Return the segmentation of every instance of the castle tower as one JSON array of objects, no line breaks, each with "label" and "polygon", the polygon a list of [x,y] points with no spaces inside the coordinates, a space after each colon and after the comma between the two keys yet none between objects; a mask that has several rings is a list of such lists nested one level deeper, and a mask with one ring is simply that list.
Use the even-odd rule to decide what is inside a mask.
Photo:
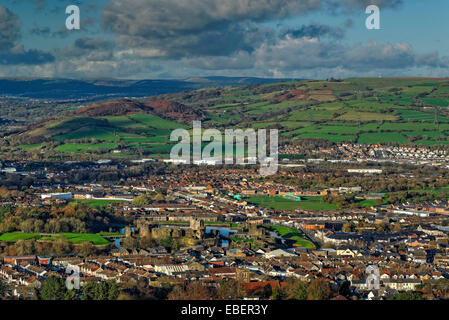
[{"label": "castle tower", "polygon": [[125,226],[125,235],[128,239],[129,236],[130,238],[132,234],[131,227],[127,226],[126,228]]},{"label": "castle tower", "polygon": [[205,231],[204,222],[202,219],[192,218],[190,220],[190,228],[193,232],[195,237],[198,239],[203,239],[204,237]]},{"label": "castle tower", "polygon": [[248,269],[244,268],[238,268],[236,271],[236,277],[237,281],[244,282],[250,282],[250,272]]}]

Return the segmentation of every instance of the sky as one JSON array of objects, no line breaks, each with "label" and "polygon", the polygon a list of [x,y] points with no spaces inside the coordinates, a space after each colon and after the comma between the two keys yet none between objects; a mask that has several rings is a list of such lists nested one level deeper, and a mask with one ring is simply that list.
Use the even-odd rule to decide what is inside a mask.
[{"label": "sky", "polygon": [[[180,79],[205,76],[227,76],[316,79],[358,77],[379,77],[402,76],[449,77],[449,40],[447,36],[449,28],[449,1],[443,0],[185,0],[0,0],[0,77],[40,77],[89,79],[96,78],[140,79]],[[80,10],[80,30],[66,29],[66,8],[70,5],[77,5]],[[370,16],[364,11],[371,4],[380,8],[380,29],[366,29],[365,20]]]}]

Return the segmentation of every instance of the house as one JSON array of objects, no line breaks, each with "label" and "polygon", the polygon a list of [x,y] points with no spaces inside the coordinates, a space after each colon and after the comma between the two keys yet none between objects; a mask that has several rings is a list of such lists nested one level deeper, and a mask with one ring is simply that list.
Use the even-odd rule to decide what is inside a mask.
[{"label": "house", "polygon": [[175,272],[176,273],[187,272],[189,269],[188,265],[182,264],[174,264],[172,265],[157,265],[154,267],[154,271],[160,273],[170,276],[173,276]]},{"label": "house", "polygon": [[208,270],[211,277],[214,278],[235,278],[236,276],[236,268],[222,267],[220,268],[211,268]]},{"label": "house", "polygon": [[414,291],[419,284],[421,284],[421,281],[416,279],[392,279],[388,280],[383,280],[383,285],[388,288],[393,289],[400,291]]},{"label": "house", "polygon": [[73,197],[72,193],[68,192],[69,193],[57,193],[41,194],[41,199],[44,200],[50,200],[54,199],[69,200],[73,198]]},{"label": "house", "polygon": [[4,260],[4,264],[21,265],[25,265],[32,264],[36,262],[36,256],[5,256],[3,260]]},{"label": "house", "polygon": [[288,257],[297,256],[297,255],[287,250],[281,249],[277,249],[275,250],[274,250],[265,254],[265,258],[269,259],[277,257]]},{"label": "house", "polygon": [[358,257],[363,256],[361,252],[357,248],[343,247],[345,248],[337,249],[336,251],[336,255],[339,256],[343,256]]}]

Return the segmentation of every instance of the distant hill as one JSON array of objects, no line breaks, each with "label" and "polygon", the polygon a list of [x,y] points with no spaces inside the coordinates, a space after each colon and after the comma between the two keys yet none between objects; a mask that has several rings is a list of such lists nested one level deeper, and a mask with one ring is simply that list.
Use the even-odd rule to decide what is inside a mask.
[{"label": "distant hill", "polygon": [[127,99],[118,99],[120,100],[115,100],[93,104],[87,107],[79,109],[75,112],[76,115],[83,116],[95,117],[106,116],[119,116],[131,114],[136,113],[146,113],[152,110],[151,108],[140,102]]},{"label": "distant hill", "polygon": [[210,77],[204,78],[192,78],[184,80],[113,80],[109,79],[89,80],[53,79],[0,78],[0,96],[11,96],[25,98],[61,100],[74,100],[91,101],[108,99],[122,97],[141,97],[172,93],[210,87],[235,86],[242,86],[252,84],[260,84],[278,82],[283,79],[242,78]]},{"label": "distant hill", "polygon": [[400,78],[370,79],[366,78],[323,81],[294,81],[240,86],[203,88],[195,91],[173,93],[134,99],[114,99],[104,102],[97,102],[71,113],[51,118],[23,129],[21,133],[12,134],[6,137],[6,145],[26,151],[57,152],[57,156],[73,158],[76,153],[81,156],[92,154],[115,156],[110,151],[120,149],[120,157],[156,156],[167,156],[173,144],[169,138],[172,131],[178,128],[190,128],[193,120],[202,120],[203,128],[216,128],[222,130],[228,128],[275,128],[279,130],[281,144],[286,142],[311,146],[345,143],[438,146],[449,146],[449,79]]},{"label": "distant hill", "polygon": [[81,108],[73,113],[77,116],[95,117],[118,116],[125,116],[142,113],[145,114],[152,114],[167,119],[183,122],[195,120],[200,120],[204,118],[204,113],[200,110],[196,110],[181,103],[169,100],[142,100],[118,99],[104,102],[95,103],[87,107]]}]

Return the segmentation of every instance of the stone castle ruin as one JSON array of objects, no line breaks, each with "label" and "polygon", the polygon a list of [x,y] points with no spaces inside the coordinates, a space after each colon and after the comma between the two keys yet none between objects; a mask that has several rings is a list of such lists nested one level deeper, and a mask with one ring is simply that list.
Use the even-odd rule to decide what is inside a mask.
[{"label": "stone castle ruin", "polygon": [[169,238],[178,241],[183,246],[187,246],[209,243],[212,245],[217,241],[211,241],[212,239],[206,239],[204,220],[195,218],[191,218],[189,224],[189,228],[185,228],[174,226],[165,226],[163,227],[144,220],[140,220],[136,222],[136,228],[141,238],[150,238],[158,241]]}]

